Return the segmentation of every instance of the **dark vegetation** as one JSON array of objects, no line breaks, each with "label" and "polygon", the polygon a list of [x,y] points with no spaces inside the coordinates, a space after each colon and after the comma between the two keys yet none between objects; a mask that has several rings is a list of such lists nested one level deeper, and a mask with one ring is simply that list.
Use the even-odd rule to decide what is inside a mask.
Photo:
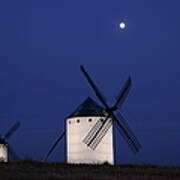
[{"label": "dark vegetation", "polygon": [[165,167],[161,166],[141,165],[120,165],[112,166],[107,164],[101,165],[70,165],[63,163],[44,163],[32,161],[20,161],[22,162],[10,163],[0,163],[0,180],[56,180],[60,179],[67,180],[79,180],[77,179],[86,180],[170,180],[168,179],[180,180],[180,167]]}]

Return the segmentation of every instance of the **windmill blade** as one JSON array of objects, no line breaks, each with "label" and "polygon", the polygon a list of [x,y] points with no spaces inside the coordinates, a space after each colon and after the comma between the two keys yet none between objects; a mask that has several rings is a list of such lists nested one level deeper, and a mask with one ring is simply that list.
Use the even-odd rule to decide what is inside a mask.
[{"label": "windmill blade", "polygon": [[57,145],[62,139],[65,135],[66,133],[66,131],[65,131],[61,134],[60,135],[57,139],[53,144],[50,149],[46,155],[43,160],[43,162],[46,162],[49,157]]},{"label": "windmill blade", "polygon": [[107,108],[108,108],[108,106],[106,102],[106,99],[105,98],[94,83],[93,81],[83,66],[81,64],[80,68],[83,73],[85,76],[87,80],[91,86],[95,93],[98,98],[103,105]]},{"label": "windmill blade", "polygon": [[[119,115],[120,120],[113,114],[112,113],[112,117],[116,122],[121,133],[123,137],[126,141],[130,147],[131,149],[134,153],[138,152],[141,147],[140,143],[139,142],[134,134],[128,125],[125,121],[122,115],[119,112],[118,116]],[[96,148],[102,140],[104,136],[105,136],[109,129],[112,125],[112,121],[111,118],[109,118],[105,120],[105,122],[98,130],[94,131],[94,134],[91,133],[91,136],[89,132],[88,136],[89,134],[89,139],[86,139],[86,141],[84,141],[91,149],[95,150]],[[92,129],[96,129],[94,127],[91,129],[90,133],[92,130]]]},{"label": "windmill blade", "polygon": [[129,135],[131,136],[134,141],[136,145],[139,149],[142,147],[140,143],[135,135],[131,129],[128,124],[125,120],[121,113],[119,113],[115,115],[118,116],[119,119],[123,125],[126,129]]},{"label": "windmill blade", "polygon": [[8,139],[11,135],[12,137],[12,135],[20,126],[20,122],[15,123],[8,131],[7,131],[3,137],[4,140]]},{"label": "windmill blade", "polygon": [[132,85],[132,81],[130,75],[129,77],[125,83],[118,96],[117,95],[117,100],[114,106],[113,105],[113,109],[117,110],[117,109],[121,107],[123,103],[129,92]]},{"label": "windmill blade", "polygon": [[8,144],[8,151],[11,158],[11,159],[15,161],[20,160],[20,159],[15,152],[12,147]]},{"label": "windmill blade", "polygon": [[112,120],[109,118],[106,123],[106,126],[105,124],[101,131],[98,135],[93,141],[90,145],[89,147],[94,150],[96,149],[96,148],[100,143],[104,137],[105,136],[112,125]]},{"label": "windmill blade", "polygon": [[[108,123],[108,119],[109,119],[111,115],[110,114],[103,120],[104,121],[98,120],[102,122],[101,123],[100,126],[96,128],[95,125],[96,127],[96,123],[92,128],[88,134],[83,141],[87,144],[87,146],[91,147],[93,150],[93,146],[94,142],[100,135],[104,130],[105,128],[106,130],[106,126]],[[92,147],[91,145],[92,143]]]},{"label": "windmill blade", "polygon": [[83,138],[83,142],[86,144],[90,144],[88,143],[92,140],[93,136],[94,134],[95,136],[95,134],[99,129],[102,125],[102,119],[99,119],[91,129],[84,139]]},{"label": "windmill blade", "polygon": [[138,145],[134,140],[131,134],[126,128],[118,117],[113,114],[112,117],[117,125],[117,128],[124,139],[129,146],[131,150],[135,153],[139,152],[140,147]]}]

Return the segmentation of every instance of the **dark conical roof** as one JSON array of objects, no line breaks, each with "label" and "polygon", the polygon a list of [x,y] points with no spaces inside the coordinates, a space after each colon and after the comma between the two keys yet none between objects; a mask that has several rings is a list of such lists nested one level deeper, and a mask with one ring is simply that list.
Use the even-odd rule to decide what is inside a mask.
[{"label": "dark conical roof", "polygon": [[103,113],[103,108],[99,105],[92,99],[89,97],[74,111],[68,118],[76,117],[91,116],[104,116]]},{"label": "dark conical roof", "polygon": [[0,140],[0,144],[6,144],[6,143],[1,137]]}]

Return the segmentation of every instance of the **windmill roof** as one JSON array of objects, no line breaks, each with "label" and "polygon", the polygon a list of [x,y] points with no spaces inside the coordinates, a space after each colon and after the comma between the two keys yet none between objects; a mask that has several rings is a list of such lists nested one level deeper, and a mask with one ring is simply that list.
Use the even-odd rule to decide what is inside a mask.
[{"label": "windmill roof", "polygon": [[93,116],[104,116],[103,112],[103,108],[95,102],[92,98],[88,97],[73,113],[69,116],[68,117],[68,118],[77,117],[84,117],[88,116],[86,117]]},{"label": "windmill roof", "polygon": [[1,137],[0,140],[0,144],[6,144],[6,143]]}]

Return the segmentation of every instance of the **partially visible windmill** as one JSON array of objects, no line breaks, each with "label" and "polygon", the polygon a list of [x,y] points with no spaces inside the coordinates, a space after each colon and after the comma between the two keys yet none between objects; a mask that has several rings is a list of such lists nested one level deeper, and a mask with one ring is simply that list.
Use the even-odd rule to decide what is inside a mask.
[{"label": "partially visible windmill", "polygon": [[0,162],[8,162],[9,160],[9,156],[13,158],[13,159],[17,159],[17,155],[16,154],[10,145],[7,141],[14,133],[20,126],[20,122],[18,122],[14,124],[4,135],[0,137]]},{"label": "partially visible windmill", "polygon": [[104,121],[102,122],[99,120],[89,132],[85,138],[84,138],[83,142],[92,149],[95,150],[106,134],[108,130],[111,126],[112,122],[116,124],[116,126],[127,143],[131,149],[134,153],[138,152],[141,147],[141,145],[132,131],[124,120],[123,116],[119,113],[115,115],[114,113],[115,111],[120,109],[122,106],[127,96],[132,85],[132,81],[130,75],[129,77],[125,83],[119,94],[115,103],[111,108],[107,103],[105,98],[99,90],[87,72],[83,66],[80,66],[81,70],[86,78],[88,82],[94,91],[97,97],[100,101],[101,103],[104,107],[104,114],[106,117]]}]

